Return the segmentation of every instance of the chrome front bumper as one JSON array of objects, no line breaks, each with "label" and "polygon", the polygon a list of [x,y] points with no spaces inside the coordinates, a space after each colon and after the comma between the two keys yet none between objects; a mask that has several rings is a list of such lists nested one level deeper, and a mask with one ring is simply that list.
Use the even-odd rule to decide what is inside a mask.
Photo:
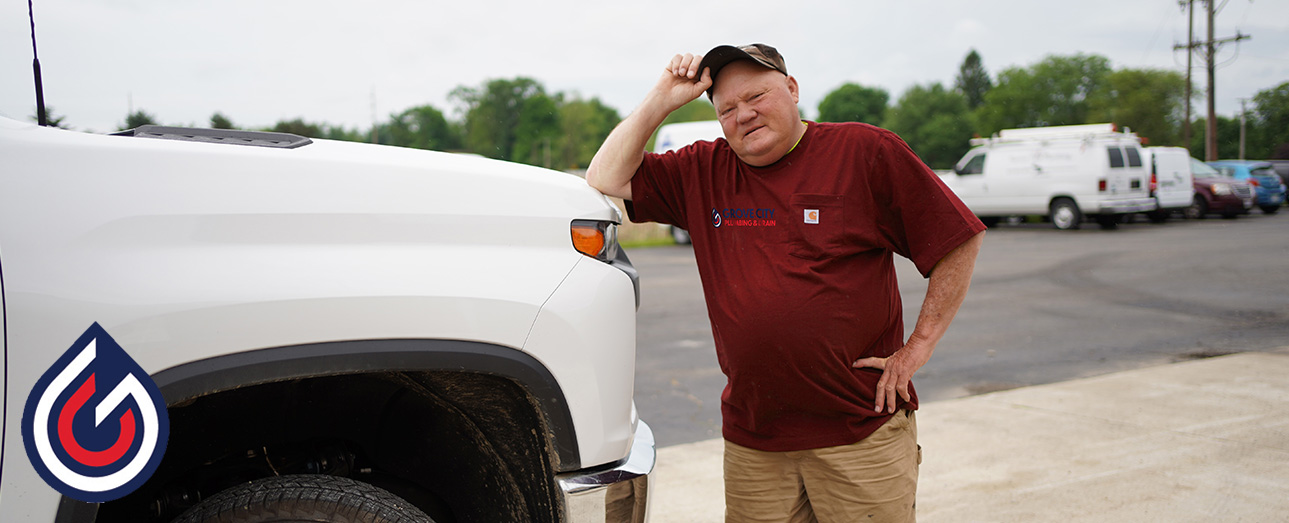
[{"label": "chrome front bumper", "polygon": [[1122,214],[1153,211],[1157,208],[1154,198],[1148,197],[1140,198],[1124,199],[1101,202],[1099,210],[1100,214]]},{"label": "chrome front bumper", "polygon": [[619,523],[644,523],[648,511],[650,483],[656,457],[654,437],[651,430],[645,422],[639,420],[631,452],[624,463],[611,469],[577,472],[561,475],[557,478],[561,489],[566,521],[571,522]]}]

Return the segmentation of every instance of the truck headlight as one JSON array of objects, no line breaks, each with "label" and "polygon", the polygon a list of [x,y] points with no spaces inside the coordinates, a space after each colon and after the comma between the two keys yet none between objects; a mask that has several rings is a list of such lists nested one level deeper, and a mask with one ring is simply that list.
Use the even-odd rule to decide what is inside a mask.
[{"label": "truck headlight", "polygon": [[1230,185],[1225,183],[1216,183],[1211,186],[1211,190],[1214,195],[1221,196],[1232,194],[1232,191]]},{"label": "truck headlight", "polygon": [[571,224],[571,236],[574,248],[583,254],[601,261],[610,262],[616,258],[618,253],[617,225],[613,222],[589,220],[574,220]]}]

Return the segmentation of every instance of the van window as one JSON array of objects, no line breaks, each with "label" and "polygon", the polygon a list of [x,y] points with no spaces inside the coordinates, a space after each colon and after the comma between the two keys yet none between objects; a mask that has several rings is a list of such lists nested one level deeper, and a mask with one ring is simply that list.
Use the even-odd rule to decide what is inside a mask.
[{"label": "van window", "polygon": [[973,157],[966,163],[958,174],[962,175],[975,174],[983,174],[983,166],[986,155],[982,153]]},{"label": "van window", "polygon": [[1122,150],[1116,146],[1107,147],[1109,158],[1109,163],[1111,168],[1121,168],[1125,166]]},{"label": "van window", "polygon": [[1129,146],[1124,149],[1127,157],[1127,162],[1129,167],[1140,167],[1143,165],[1139,150],[1138,148]]}]

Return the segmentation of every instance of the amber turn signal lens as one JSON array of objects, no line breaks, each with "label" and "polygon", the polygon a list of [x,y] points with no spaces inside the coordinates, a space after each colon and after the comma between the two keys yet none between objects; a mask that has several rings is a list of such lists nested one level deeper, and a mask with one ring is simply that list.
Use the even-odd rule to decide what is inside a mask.
[{"label": "amber turn signal lens", "polygon": [[575,223],[571,226],[571,231],[573,244],[576,250],[588,256],[600,258],[604,250],[606,242],[605,232],[595,224]]}]

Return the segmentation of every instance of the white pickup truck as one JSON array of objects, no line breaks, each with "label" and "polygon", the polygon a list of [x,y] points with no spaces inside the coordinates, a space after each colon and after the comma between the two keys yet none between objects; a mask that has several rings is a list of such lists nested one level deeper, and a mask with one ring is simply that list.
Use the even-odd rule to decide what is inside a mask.
[{"label": "white pickup truck", "polygon": [[[3,322],[4,426],[0,473],[0,522],[207,522],[252,510],[289,516],[325,501],[332,511],[394,510],[399,517],[371,521],[544,522],[643,521],[654,456],[652,433],[635,414],[633,391],[638,280],[613,234],[622,217],[607,199],[568,174],[461,155],[322,140],[272,133],[144,127],[117,136],[86,134],[0,119],[0,318]],[[89,326],[98,323],[160,388],[169,420],[169,441],[156,472],[134,492],[112,501],[88,504],[60,494],[35,472],[20,431],[25,403],[38,380]]]},{"label": "white pickup truck", "polygon": [[957,163],[951,172],[941,173],[942,179],[968,207],[989,226],[1008,216],[1042,215],[1058,229],[1077,229],[1086,217],[1092,217],[1104,228],[1115,228],[1124,215],[1154,211],[1156,204],[1149,191],[1150,170],[1144,162],[1139,138],[1129,131],[1119,132],[1111,123],[1002,130],[991,138],[978,138],[971,141],[974,147]]}]

